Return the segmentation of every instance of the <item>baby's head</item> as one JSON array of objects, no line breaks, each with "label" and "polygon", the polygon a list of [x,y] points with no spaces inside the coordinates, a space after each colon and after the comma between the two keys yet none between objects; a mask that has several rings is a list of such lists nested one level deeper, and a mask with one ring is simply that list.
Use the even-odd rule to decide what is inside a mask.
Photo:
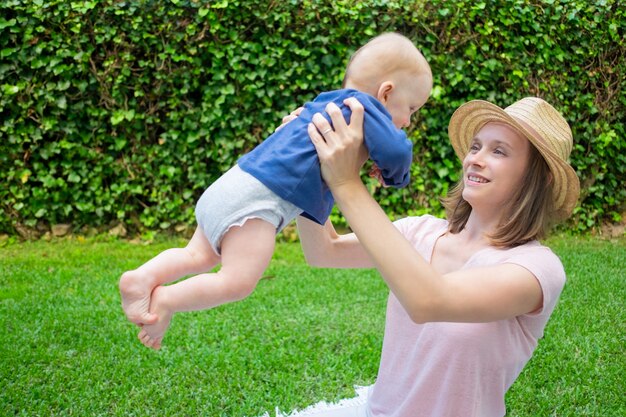
[{"label": "baby's head", "polygon": [[374,38],[354,53],[347,67],[343,83],[343,88],[353,88],[371,95],[378,99],[391,114],[395,126],[401,128],[409,126],[411,115],[425,104],[430,94],[432,86],[432,76],[430,68],[424,57],[410,40],[404,36],[396,33],[385,33]]}]

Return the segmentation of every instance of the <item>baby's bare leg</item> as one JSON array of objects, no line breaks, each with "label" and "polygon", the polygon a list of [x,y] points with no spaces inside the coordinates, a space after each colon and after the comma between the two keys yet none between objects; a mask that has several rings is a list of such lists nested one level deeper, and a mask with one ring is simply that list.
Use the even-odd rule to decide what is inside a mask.
[{"label": "baby's bare leg", "polygon": [[252,292],[270,262],[274,250],[276,229],[272,224],[258,219],[250,219],[241,227],[232,227],[224,237],[221,246],[222,267],[217,273],[203,274],[188,278],[172,285],[155,288],[150,306],[150,313],[155,314],[159,319],[152,324],[144,325],[138,337],[144,345],[157,349],[161,346],[162,338],[170,323],[172,315],[177,312],[202,310],[245,298]]},{"label": "baby's bare leg", "polygon": [[170,282],[187,275],[208,271],[218,263],[219,257],[213,250],[200,228],[197,228],[192,238],[185,248],[175,248],[164,251],[135,270],[128,271],[122,274],[119,285],[122,298],[122,307],[129,320],[138,325],[154,323],[157,319],[156,315],[149,312],[151,292],[158,286]]}]

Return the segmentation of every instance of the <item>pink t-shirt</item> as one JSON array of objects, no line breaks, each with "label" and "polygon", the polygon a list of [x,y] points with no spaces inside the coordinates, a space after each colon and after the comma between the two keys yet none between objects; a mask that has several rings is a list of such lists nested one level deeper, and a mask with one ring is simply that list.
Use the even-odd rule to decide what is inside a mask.
[{"label": "pink t-shirt", "polygon": [[[518,264],[532,272],[540,284],[543,292],[543,306],[539,311],[509,319],[487,323],[462,323],[438,322],[419,324],[413,323],[395,296],[391,293],[388,300],[386,326],[379,372],[369,400],[369,411],[372,417],[437,417],[444,416],[459,417],[500,417],[506,415],[504,396],[530,358],[559,297],[565,282],[565,273],[559,258],[547,247],[535,241],[511,249],[488,248],[475,253],[462,269],[506,263]],[[422,256],[429,262],[436,239],[447,231],[448,221],[429,216],[405,218],[394,223]]]}]

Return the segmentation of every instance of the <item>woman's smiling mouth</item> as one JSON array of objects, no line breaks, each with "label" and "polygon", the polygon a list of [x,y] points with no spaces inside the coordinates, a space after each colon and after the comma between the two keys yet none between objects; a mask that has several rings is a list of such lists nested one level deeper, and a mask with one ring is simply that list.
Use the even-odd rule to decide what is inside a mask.
[{"label": "woman's smiling mouth", "polygon": [[487,183],[490,181],[480,176],[475,175],[473,174],[469,174],[467,177],[469,181],[479,183]]}]

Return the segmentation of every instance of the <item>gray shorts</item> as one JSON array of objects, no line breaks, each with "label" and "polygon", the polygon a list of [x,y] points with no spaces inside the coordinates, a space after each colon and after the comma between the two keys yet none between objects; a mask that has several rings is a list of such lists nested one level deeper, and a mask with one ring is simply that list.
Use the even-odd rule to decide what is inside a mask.
[{"label": "gray shorts", "polygon": [[196,204],[195,212],[197,221],[216,253],[220,255],[222,238],[232,226],[241,226],[249,219],[257,218],[267,221],[276,227],[276,233],[280,232],[287,224],[303,211],[299,208],[278,196],[253,176],[241,170],[239,166],[235,165],[206,189]]}]

